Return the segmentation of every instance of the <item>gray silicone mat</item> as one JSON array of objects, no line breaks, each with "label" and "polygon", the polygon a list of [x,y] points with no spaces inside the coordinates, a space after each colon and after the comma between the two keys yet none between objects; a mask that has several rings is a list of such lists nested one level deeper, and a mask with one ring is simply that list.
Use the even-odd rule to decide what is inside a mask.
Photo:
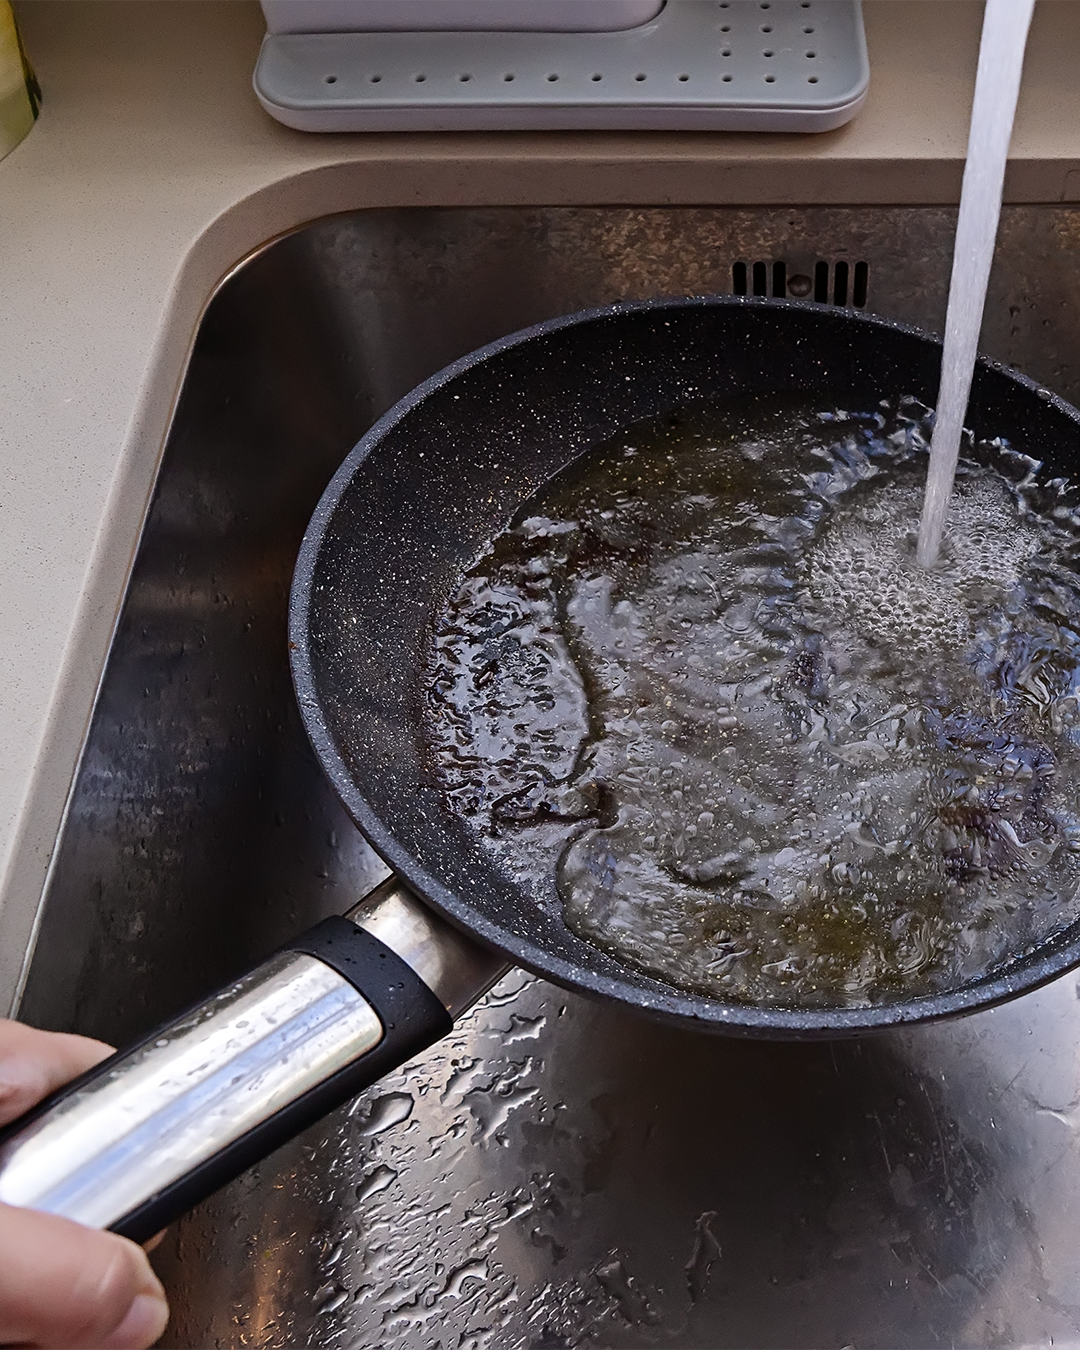
[{"label": "gray silicone mat", "polygon": [[657,18],[639,27],[614,33],[470,32],[393,32],[266,35],[255,70],[254,88],[265,110],[288,126],[311,131],[595,129],[661,129],[807,132],[831,130],[853,117],[866,97],[869,74],[860,0],[669,0]]}]

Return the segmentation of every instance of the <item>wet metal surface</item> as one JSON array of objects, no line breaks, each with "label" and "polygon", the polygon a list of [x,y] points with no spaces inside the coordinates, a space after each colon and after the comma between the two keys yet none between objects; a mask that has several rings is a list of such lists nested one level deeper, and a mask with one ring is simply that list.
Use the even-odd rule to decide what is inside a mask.
[{"label": "wet metal surface", "polygon": [[178,1227],[163,1268],[181,1306],[168,1343],[200,1346],[212,1332],[220,1344],[435,1347],[881,1347],[1074,1345],[1080,1337],[1074,1214],[1078,1203],[1076,1031],[1080,1011],[1072,978],[1011,1007],[954,1025],[825,1046],[766,1045],[687,1036],[575,998],[521,975],[511,975],[459,1033]]},{"label": "wet metal surface", "polygon": [[[164,1343],[180,1346],[502,1347],[875,1347],[1080,1345],[1080,1270],[1074,1217],[1080,1208],[1080,1003],[1075,975],[999,1010],[948,1024],[830,1045],[745,1044],[678,1033],[515,972],[444,1042],[176,1224],[155,1259],[171,1292],[175,1319]],[[125,1040],[204,992],[318,917],[347,908],[382,871],[322,781],[292,705],[283,640],[289,575],[305,522],[330,474],[372,419],[419,380],[477,344],[547,316],[621,298],[732,289],[732,263],[786,259],[788,276],[811,276],[819,260],[869,261],[868,310],[940,328],[948,277],[952,213],[939,210],[554,210],[379,212],[327,221],[268,250],[233,278],[211,306],[197,344],[58,852],[21,1015],[30,1021]],[[1080,397],[1080,213],[1032,206],[1006,211],[984,346],[1074,400]]]}]

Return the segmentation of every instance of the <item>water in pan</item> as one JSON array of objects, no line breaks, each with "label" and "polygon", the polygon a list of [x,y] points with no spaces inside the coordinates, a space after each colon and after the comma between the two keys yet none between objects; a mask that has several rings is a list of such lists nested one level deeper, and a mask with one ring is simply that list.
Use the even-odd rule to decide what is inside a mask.
[{"label": "water in pan", "polygon": [[468,819],[516,880],[540,893],[555,879],[568,925],[584,939],[674,985],[725,999],[791,1006],[854,1006],[958,986],[1008,961],[1080,914],[1080,816],[1073,809],[1080,774],[1080,511],[1063,483],[1041,483],[1036,463],[1000,444],[975,446],[962,464],[943,554],[932,572],[914,563],[930,417],[911,399],[860,414],[773,400],[686,411],[614,437],[542,488],[459,584],[435,622],[426,736],[450,809]]}]

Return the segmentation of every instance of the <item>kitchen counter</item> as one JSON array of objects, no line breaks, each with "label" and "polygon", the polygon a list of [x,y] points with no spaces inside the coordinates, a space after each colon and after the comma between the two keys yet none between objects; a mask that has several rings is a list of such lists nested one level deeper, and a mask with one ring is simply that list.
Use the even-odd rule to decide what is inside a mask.
[{"label": "kitchen counter", "polygon": [[[6,1006],[15,995],[58,827],[192,337],[207,299],[230,269],[266,241],[327,213],[389,205],[680,204],[950,204],[958,199],[982,5],[968,0],[868,0],[865,8],[873,83],[865,109],[851,125],[819,136],[681,133],[503,133],[310,136],[281,127],[260,111],[249,84],[263,29],[259,7],[247,1],[23,0],[17,14],[44,91],[42,118],[25,142],[0,163],[0,570],[0,616],[7,639],[0,660],[0,988]],[[1033,31],[1006,190],[1010,202],[1080,202],[1080,5],[1042,0]]]}]

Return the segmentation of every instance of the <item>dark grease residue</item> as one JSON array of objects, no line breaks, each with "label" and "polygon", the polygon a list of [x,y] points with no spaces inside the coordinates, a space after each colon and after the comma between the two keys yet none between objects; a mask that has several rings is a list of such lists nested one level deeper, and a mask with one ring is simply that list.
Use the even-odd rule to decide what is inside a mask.
[{"label": "dark grease residue", "polygon": [[623,432],[541,488],[457,587],[435,622],[426,735],[451,810],[468,819],[517,882],[540,892],[555,876],[568,927],[618,959],[678,986],[723,999],[792,1006],[856,1006],[956,987],[1004,964],[1073,919],[1080,908],[1080,819],[1073,807],[1080,775],[1080,591],[1076,500],[1061,483],[1041,483],[1034,462],[998,443],[976,447],[962,464],[942,562],[931,574],[913,564],[929,426],[926,409],[908,399],[860,414],[771,399],[684,412]]}]

